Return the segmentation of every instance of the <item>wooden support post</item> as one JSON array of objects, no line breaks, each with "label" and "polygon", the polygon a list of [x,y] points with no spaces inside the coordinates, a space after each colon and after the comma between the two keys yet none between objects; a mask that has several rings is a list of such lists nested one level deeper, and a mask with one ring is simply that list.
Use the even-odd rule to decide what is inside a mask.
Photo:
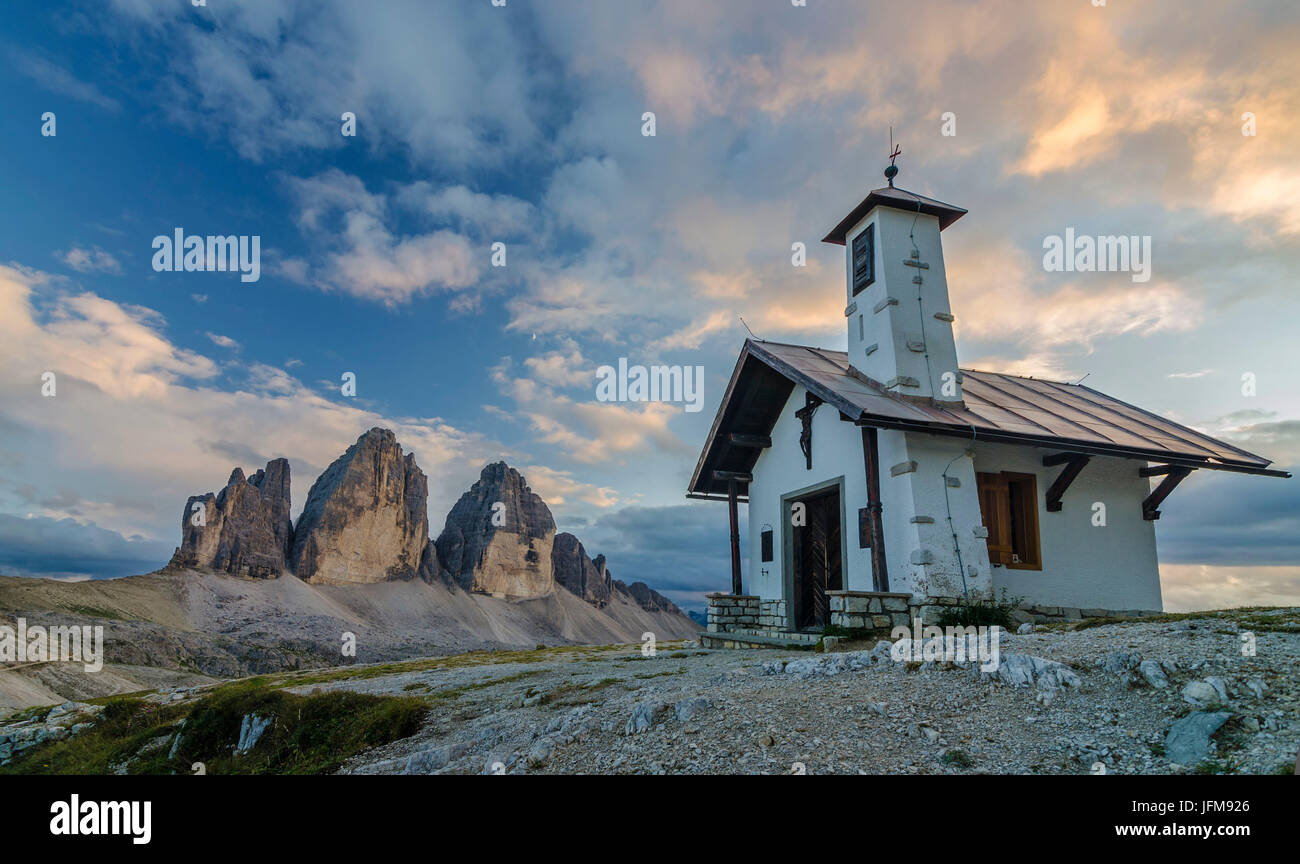
[{"label": "wooden support post", "polygon": [[885,552],[879,477],[878,430],[874,427],[861,426],[868,499],[868,516],[870,524],[871,561],[874,591],[889,592],[889,584]]},{"label": "wooden support post", "polygon": [[728,479],[728,503],[730,526],[730,541],[732,572],[732,595],[739,595],[743,593],[742,588],[741,565],[739,542],[738,517],[738,505],[737,500],[738,488],[737,479]]},{"label": "wooden support post", "polygon": [[[1089,456],[1081,454],[1059,454],[1055,456],[1044,457],[1043,464],[1046,466],[1064,461],[1066,466],[1058,476],[1046,494],[1046,511],[1051,512],[1060,512],[1063,506],[1061,500],[1064,493],[1090,460]],[[1066,456],[1063,461],[1059,456]]]},{"label": "wooden support post", "polygon": [[1144,520],[1151,521],[1160,519],[1159,506],[1182,480],[1195,469],[1184,467],[1173,467],[1157,487],[1143,502],[1142,507]]}]

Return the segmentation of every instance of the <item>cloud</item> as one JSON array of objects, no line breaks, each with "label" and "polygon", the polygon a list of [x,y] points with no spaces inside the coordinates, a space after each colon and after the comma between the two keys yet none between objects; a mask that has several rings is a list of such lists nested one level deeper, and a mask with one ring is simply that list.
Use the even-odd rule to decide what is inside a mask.
[{"label": "cloud", "polygon": [[[476,283],[480,274],[479,260],[486,257],[486,250],[474,250],[466,237],[443,229],[424,234],[398,235],[390,227],[389,205],[385,196],[368,192],[360,179],[330,168],[326,173],[305,179],[289,179],[289,190],[298,207],[297,223],[318,244],[325,263],[315,274],[316,284],[326,289],[396,306],[433,292],[464,289]],[[284,263],[290,276],[307,278],[306,269],[292,260]]]},{"label": "cloud", "polygon": [[[282,369],[258,363],[232,365],[226,373],[239,384],[228,391],[211,386],[220,371],[210,359],[172,344],[164,335],[165,321],[152,310],[115,303],[92,294],[65,292],[48,274],[0,265],[0,367],[13,372],[0,381],[0,508],[57,520],[69,518],[110,531],[174,545],[178,515],[187,496],[221,488],[234,462],[251,471],[277,455],[289,457],[294,477],[294,505],[300,510],[311,481],[362,433],[373,426],[391,427],[430,478],[431,507],[448,506],[471,482],[478,466],[508,449],[433,417],[393,417],[321,396]],[[56,397],[41,396],[41,373],[56,371]]]},{"label": "cloud", "polygon": [[[516,412],[528,420],[535,434],[535,440],[553,446],[569,459],[587,465],[617,461],[638,455],[644,458],[655,450],[681,455],[693,451],[693,447],[680,440],[669,428],[671,420],[682,415],[682,405],[664,402],[624,403],[594,401],[595,375],[589,381],[593,394],[578,401],[558,392],[545,383],[528,376],[515,375],[508,357],[491,370],[492,378],[502,393],[516,401]],[[553,369],[544,361],[538,365],[546,373]]]},{"label": "cloud", "polygon": [[623,503],[625,499],[613,488],[586,483],[576,479],[571,472],[558,470],[538,465],[530,465],[519,469],[528,479],[530,485],[556,514],[562,514],[570,510],[573,501],[601,509],[607,509]]},{"label": "cloud", "polygon": [[473,191],[461,184],[438,189],[426,181],[418,181],[400,189],[396,197],[404,207],[422,214],[440,223],[451,223],[464,232],[473,232],[477,235],[504,239],[509,236],[527,234],[534,226],[538,217],[532,203],[507,195],[489,195]]},{"label": "cloud", "polygon": [[237,341],[229,337],[209,331],[205,334],[207,338],[219,347],[230,349],[237,349],[240,347]]},{"label": "cloud", "polygon": [[[454,15],[442,4],[403,2],[364,7],[346,0],[309,4],[280,0],[210,4],[202,11],[210,26],[195,26],[189,9],[164,0],[113,0],[111,8],[120,15],[113,23],[135,36],[142,29],[168,50],[156,58],[168,66],[160,103],[174,123],[204,134],[225,137],[247,159],[259,162],[297,151],[350,147],[405,151],[415,163],[447,167],[502,163],[528,155],[552,106],[535,83],[546,76],[544,58],[530,48],[526,28],[503,26],[503,10],[484,5],[457,6]],[[342,137],[340,116],[345,111],[355,112],[359,124],[356,140]]]},{"label": "cloud", "polygon": [[0,513],[0,549],[4,549],[0,569],[2,575],[37,577],[76,581],[88,578],[112,578],[152,571],[167,562],[172,550],[171,544],[137,537],[129,537],[69,518],[55,519],[44,517],[23,518]]},{"label": "cloud", "polygon": [[1252,606],[1295,606],[1300,595],[1300,566],[1286,566],[1264,567],[1162,564],[1160,568],[1164,611],[1179,612]]},{"label": "cloud", "polygon": [[93,84],[80,80],[60,65],[31,51],[11,50],[10,55],[11,63],[18,72],[35,81],[48,91],[99,107],[110,112],[117,112],[121,107],[117,100],[105,95]]},{"label": "cloud", "polygon": [[[725,507],[716,504],[700,503],[659,507],[629,506],[610,513],[597,515],[583,528],[580,537],[589,555],[606,554],[612,574],[623,582],[644,581],[683,607],[699,609],[707,605],[703,595],[710,592],[730,589],[730,554],[727,539],[727,519]],[[742,548],[746,548],[745,527],[747,523],[742,514]]]},{"label": "cloud", "polygon": [[66,252],[56,251],[55,257],[76,271],[86,273],[99,271],[118,274],[122,272],[121,264],[115,257],[96,246],[90,249],[80,248],[72,248]]},{"label": "cloud", "polygon": [[592,387],[595,379],[595,366],[584,358],[576,342],[570,339],[562,340],[563,348],[527,358],[523,362],[533,378],[553,387],[561,388]]}]

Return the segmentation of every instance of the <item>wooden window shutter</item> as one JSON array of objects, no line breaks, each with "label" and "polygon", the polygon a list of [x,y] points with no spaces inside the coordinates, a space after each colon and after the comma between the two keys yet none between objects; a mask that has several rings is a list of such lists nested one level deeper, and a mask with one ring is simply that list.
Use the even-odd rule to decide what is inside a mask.
[{"label": "wooden window shutter", "polygon": [[987,545],[990,563],[998,564],[1011,564],[1014,548],[1012,535],[1011,504],[1010,490],[1007,480],[1000,473],[977,473],[977,487],[979,494],[982,521],[988,532]]},{"label": "wooden window shutter", "polygon": [[977,485],[982,521],[989,534],[986,541],[990,562],[1014,569],[1041,569],[1042,563],[1038,525],[1036,481],[1033,474],[977,472]]},{"label": "wooden window shutter", "polygon": [[853,240],[852,247],[852,256],[853,270],[852,283],[853,287],[852,292],[854,296],[874,281],[874,225],[868,225],[866,229]]}]

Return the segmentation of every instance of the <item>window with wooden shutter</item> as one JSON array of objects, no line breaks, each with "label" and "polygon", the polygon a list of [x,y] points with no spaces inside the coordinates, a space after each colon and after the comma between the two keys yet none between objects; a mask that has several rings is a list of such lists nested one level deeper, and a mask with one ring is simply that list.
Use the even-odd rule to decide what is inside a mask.
[{"label": "window with wooden shutter", "polygon": [[852,292],[854,296],[874,281],[874,225],[868,225],[866,229],[855,238],[852,243],[852,261],[853,265],[852,284]]},{"label": "window with wooden shutter", "polygon": [[1041,548],[1038,527],[1038,510],[1036,480],[1033,474],[978,472],[977,487],[983,524],[988,532],[987,545],[990,562],[1013,569],[1042,570]]}]

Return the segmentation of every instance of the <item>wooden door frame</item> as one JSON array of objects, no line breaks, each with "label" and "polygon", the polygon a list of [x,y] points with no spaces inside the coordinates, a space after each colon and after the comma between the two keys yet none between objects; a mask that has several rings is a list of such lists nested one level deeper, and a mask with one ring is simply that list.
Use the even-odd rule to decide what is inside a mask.
[{"label": "wooden door frame", "polygon": [[791,505],[797,499],[835,490],[838,495],[840,515],[841,575],[842,587],[849,584],[849,564],[847,539],[845,487],[844,474],[782,495],[780,510],[783,527],[782,586],[783,597],[786,601],[786,630],[797,630],[797,622],[795,610],[796,598],[794,591],[794,570],[793,527],[791,523]]}]

